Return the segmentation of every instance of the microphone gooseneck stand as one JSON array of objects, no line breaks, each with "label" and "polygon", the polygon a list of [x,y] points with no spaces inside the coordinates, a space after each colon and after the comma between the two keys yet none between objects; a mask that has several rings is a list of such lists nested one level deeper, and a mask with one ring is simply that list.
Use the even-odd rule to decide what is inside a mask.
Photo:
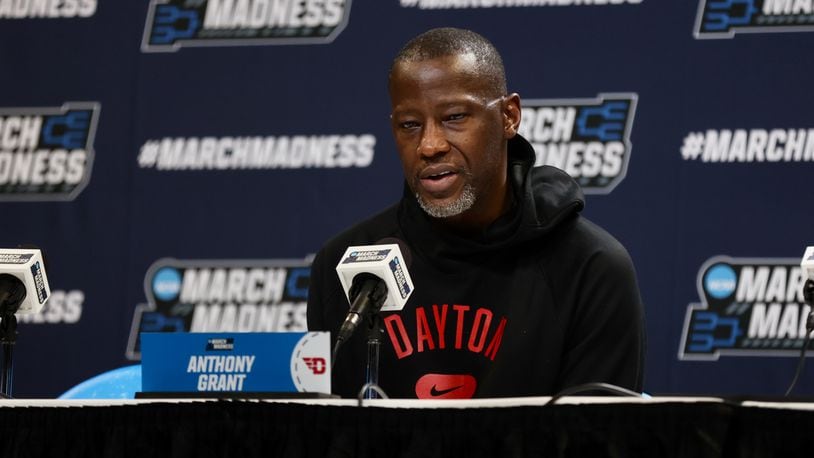
[{"label": "microphone gooseneck stand", "polygon": [[388,397],[378,385],[379,367],[379,356],[383,330],[383,324],[379,312],[387,297],[387,286],[377,277],[371,274],[363,273],[355,277],[348,296],[351,300],[351,311],[339,330],[332,354],[331,364],[333,369],[338,356],[339,349],[342,345],[353,333],[360,324],[365,323],[368,329],[366,375],[366,382],[357,396],[358,400],[379,398],[378,393],[384,398]]},{"label": "microphone gooseneck stand", "polygon": [[17,277],[7,274],[0,274],[0,344],[3,356],[2,371],[0,375],[0,398],[11,398],[12,394],[13,362],[13,352],[16,341],[17,329],[17,320],[15,315],[26,296],[25,287]]},{"label": "microphone gooseneck stand", "polygon": [[808,279],[805,283],[803,289],[803,295],[805,303],[811,307],[806,321],[805,330],[805,334],[801,350],[796,372],[793,379],[784,396],[787,397],[791,394],[801,374],[805,363],[805,357],[810,341],[812,331],[814,331],[814,280]]},{"label": "microphone gooseneck stand", "polygon": [[15,313],[6,313],[4,310],[0,315],[0,346],[2,346],[3,359],[2,370],[0,374],[0,398],[12,398],[13,363],[13,353],[16,341],[17,329],[17,321]]},{"label": "microphone gooseneck stand", "polygon": [[378,384],[379,376],[379,360],[381,341],[383,334],[383,325],[382,320],[377,312],[372,312],[369,321],[367,348],[366,377],[366,382],[362,389],[364,399],[374,399],[379,398],[379,393],[384,398],[388,398]]}]

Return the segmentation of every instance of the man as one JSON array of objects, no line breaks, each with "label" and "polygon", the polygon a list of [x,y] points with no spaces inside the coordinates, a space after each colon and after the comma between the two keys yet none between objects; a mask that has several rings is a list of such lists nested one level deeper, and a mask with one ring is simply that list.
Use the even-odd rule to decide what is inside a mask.
[{"label": "man", "polygon": [[[389,77],[392,128],[407,182],[401,202],[330,240],[314,259],[307,312],[309,329],[331,331],[333,338],[349,309],[334,268],[348,246],[371,244],[388,237],[404,240],[412,255],[411,275],[416,288],[402,312],[382,313],[385,331],[380,358],[379,386],[391,397],[452,398],[551,395],[570,387],[594,381],[641,390],[643,344],[642,307],[632,264],[626,250],[605,231],[578,215],[584,200],[578,185],[566,173],[551,167],[533,167],[535,155],[531,145],[516,133],[521,119],[520,96],[507,93],[502,59],[489,41],[472,31],[446,28],[430,30],[408,42],[395,59]],[[340,348],[334,371],[334,393],[354,398],[365,382],[366,330],[361,329]]]}]

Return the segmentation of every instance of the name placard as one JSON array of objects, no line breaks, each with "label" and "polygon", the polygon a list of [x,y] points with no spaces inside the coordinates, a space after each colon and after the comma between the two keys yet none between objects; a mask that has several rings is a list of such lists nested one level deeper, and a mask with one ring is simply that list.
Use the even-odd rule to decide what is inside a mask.
[{"label": "name placard", "polygon": [[309,393],[331,393],[330,342],[329,332],[293,332],[287,333],[141,333],[142,369],[142,392],[196,392]]}]

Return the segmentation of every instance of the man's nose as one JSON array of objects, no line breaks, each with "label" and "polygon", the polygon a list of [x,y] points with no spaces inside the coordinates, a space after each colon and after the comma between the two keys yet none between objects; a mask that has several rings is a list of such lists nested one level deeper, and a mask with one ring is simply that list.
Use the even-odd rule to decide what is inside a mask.
[{"label": "man's nose", "polygon": [[421,156],[430,157],[448,152],[450,148],[443,127],[433,122],[425,124],[418,148],[418,152]]}]

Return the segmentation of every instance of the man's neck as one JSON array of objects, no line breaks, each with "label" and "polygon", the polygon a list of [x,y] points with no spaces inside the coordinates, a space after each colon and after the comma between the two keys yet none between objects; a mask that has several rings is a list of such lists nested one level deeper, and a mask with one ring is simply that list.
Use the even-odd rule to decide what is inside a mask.
[{"label": "man's neck", "polygon": [[479,236],[496,221],[505,215],[513,208],[514,198],[510,183],[505,183],[503,197],[499,206],[494,206],[498,211],[478,211],[477,204],[468,210],[458,215],[444,218],[430,218],[434,227],[441,230],[465,237]]}]

